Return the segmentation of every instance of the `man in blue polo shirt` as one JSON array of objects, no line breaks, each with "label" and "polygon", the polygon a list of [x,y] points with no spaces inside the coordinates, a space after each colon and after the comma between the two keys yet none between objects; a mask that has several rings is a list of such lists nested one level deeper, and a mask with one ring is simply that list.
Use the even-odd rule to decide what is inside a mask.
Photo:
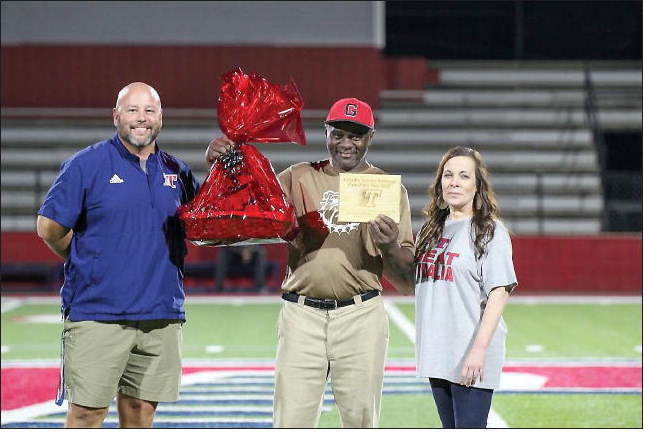
[{"label": "man in blue polo shirt", "polygon": [[110,139],[93,144],[65,160],[38,213],[37,230],[39,235],[54,252],[65,259],[65,279],[61,292],[64,319],[62,372],[57,404],[67,397],[69,405],[65,427],[100,427],[116,394],[120,427],[151,427],[158,401],[177,401],[181,374],[181,327],[184,320],[183,260],[187,251],[182,226],[176,214],[178,206],[191,200],[199,186],[186,163],[161,150],[155,142],[162,125],[162,109],[158,93],[146,83],[134,82],[123,88],[118,95],[112,118],[118,132]]}]

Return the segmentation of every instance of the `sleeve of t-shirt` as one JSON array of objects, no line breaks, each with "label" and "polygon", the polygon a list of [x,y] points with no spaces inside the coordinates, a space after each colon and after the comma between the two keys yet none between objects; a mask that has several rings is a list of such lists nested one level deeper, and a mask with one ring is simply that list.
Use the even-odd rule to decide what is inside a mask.
[{"label": "sleeve of t-shirt", "polygon": [[47,193],[43,202],[38,212],[38,214],[53,220],[68,228],[74,228],[83,208],[85,198],[83,177],[77,161],[71,159],[63,162],[59,173],[57,177]]},{"label": "sleeve of t-shirt", "polygon": [[510,293],[517,285],[517,281],[512,258],[512,246],[510,236],[505,226],[498,221],[493,238],[487,246],[487,251],[482,259],[481,265],[483,288],[488,295],[494,287],[508,287]]},{"label": "sleeve of t-shirt", "polygon": [[279,173],[277,177],[285,194],[287,199],[291,200],[291,182],[292,176],[291,167],[286,168],[286,169]]},{"label": "sleeve of t-shirt", "polygon": [[400,215],[401,219],[399,225],[399,234],[398,241],[401,246],[409,250],[414,254],[414,239],[411,226],[411,214],[408,194],[406,189],[402,184],[401,188],[400,209]]}]

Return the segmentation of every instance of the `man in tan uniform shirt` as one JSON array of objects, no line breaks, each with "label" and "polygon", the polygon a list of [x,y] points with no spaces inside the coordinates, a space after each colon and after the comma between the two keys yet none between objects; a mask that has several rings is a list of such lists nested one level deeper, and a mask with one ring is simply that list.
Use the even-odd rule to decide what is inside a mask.
[{"label": "man in tan uniform shirt", "polygon": [[[289,245],[288,271],[282,286],[284,303],[278,320],[278,342],[275,371],[274,415],[273,426],[279,428],[313,428],[317,426],[326,385],[329,378],[344,428],[378,427],[383,379],[389,334],[389,325],[381,296],[380,276],[385,275],[394,286],[406,295],[414,293],[398,283],[404,274],[413,271],[413,240],[407,190],[402,186],[399,226],[389,217],[382,215],[367,223],[341,223],[337,221],[338,205],[339,173],[386,174],[366,161],[366,155],[374,134],[374,121],[371,107],[357,98],[340,99],[332,106],[325,122],[326,137],[329,159],[316,162],[295,164],[277,175],[285,193],[296,208],[300,230],[297,236]],[[207,162],[211,163],[233,143],[224,136],[212,141],[206,154]]]}]

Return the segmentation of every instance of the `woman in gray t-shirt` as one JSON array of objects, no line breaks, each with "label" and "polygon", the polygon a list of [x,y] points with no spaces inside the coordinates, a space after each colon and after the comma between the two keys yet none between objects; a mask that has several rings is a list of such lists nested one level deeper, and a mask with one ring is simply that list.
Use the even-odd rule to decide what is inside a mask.
[{"label": "woman in gray t-shirt", "polygon": [[503,360],[506,329],[502,314],[510,293],[517,284],[512,259],[512,250],[509,232],[500,220],[496,200],[485,163],[479,152],[470,148],[456,147],[449,150],[442,159],[434,181],[429,189],[430,201],[424,210],[427,219],[417,236],[415,262],[417,374],[429,378],[443,428],[485,428],[494,390],[499,387]]}]

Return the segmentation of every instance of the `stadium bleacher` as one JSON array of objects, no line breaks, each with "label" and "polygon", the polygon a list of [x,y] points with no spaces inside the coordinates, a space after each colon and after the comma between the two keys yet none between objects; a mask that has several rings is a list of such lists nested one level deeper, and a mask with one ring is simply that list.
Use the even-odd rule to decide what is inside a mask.
[{"label": "stadium bleacher", "polygon": [[[421,211],[427,200],[427,189],[442,153],[450,146],[466,145],[478,148],[487,160],[504,217],[515,234],[597,234],[601,232],[603,199],[598,157],[586,116],[583,65],[569,63],[453,62],[427,65],[437,70],[435,82],[428,82],[424,90],[381,90],[377,117],[377,133],[368,160],[388,171],[401,174],[409,192],[415,231],[422,223]],[[51,110],[3,108],[1,161],[2,173],[1,185],[2,227],[4,231],[34,231],[35,212],[64,159],[89,144],[114,134],[108,109]],[[636,64],[617,63],[599,66],[590,72],[597,94],[600,120],[604,130],[642,130],[642,75]],[[164,148],[192,165],[198,179],[206,178],[202,149],[210,139],[220,133],[211,110],[175,110],[164,112],[164,127],[159,140]],[[305,110],[303,116],[308,145],[303,147],[287,144],[258,144],[259,149],[271,160],[276,172],[295,162],[326,158],[322,126],[325,110]]]}]

